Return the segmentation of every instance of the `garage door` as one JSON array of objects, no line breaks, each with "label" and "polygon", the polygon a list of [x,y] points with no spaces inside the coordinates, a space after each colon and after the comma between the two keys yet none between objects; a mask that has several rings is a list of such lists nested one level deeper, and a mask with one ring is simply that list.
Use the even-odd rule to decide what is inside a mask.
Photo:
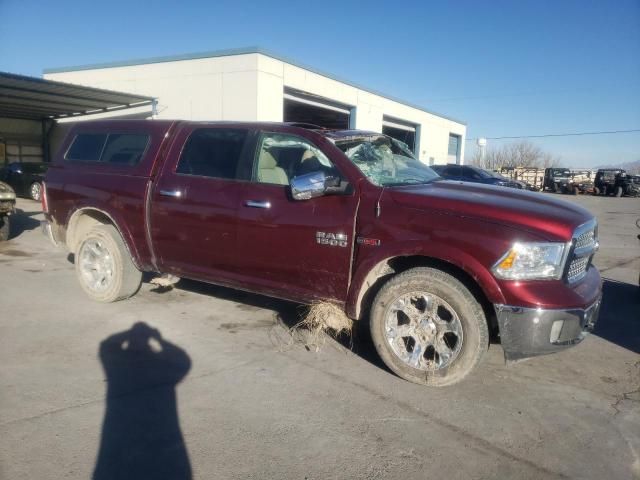
[{"label": "garage door", "polygon": [[383,121],[382,133],[398,140],[408,145],[411,151],[416,152],[416,132],[417,126],[414,124],[390,117],[384,116]]},{"label": "garage door", "polygon": [[283,118],[285,122],[308,123],[331,129],[346,129],[350,128],[351,116],[352,107],[334,102],[328,99],[292,89],[285,89],[284,98],[284,107]]}]

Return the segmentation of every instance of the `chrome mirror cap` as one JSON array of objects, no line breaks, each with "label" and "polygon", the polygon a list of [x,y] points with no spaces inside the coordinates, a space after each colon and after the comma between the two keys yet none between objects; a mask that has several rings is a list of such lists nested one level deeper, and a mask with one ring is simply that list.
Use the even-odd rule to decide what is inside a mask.
[{"label": "chrome mirror cap", "polygon": [[318,171],[294,177],[290,182],[292,198],[295,200],[306,200],[322,196],[326,193],[326,177],[324,172]]}]

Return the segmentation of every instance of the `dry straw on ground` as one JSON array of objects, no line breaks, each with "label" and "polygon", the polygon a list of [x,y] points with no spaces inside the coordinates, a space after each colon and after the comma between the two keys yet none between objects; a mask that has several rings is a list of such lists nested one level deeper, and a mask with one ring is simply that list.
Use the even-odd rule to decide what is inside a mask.
[{"label": "dry straw on ground", "polygon": [[325,333],[329,334],[335,338],[343,334],[351,336],[353,327],[353,322],[345,313],[341,308],[334,304],[327,302],[317,302],[310,305],[302,321],[291,328],[291,333],[299,332],[302,329],[306,330],[307,334],[304,342],[306,346],[315,348],[317,352],[324,343],[326,338]]}]

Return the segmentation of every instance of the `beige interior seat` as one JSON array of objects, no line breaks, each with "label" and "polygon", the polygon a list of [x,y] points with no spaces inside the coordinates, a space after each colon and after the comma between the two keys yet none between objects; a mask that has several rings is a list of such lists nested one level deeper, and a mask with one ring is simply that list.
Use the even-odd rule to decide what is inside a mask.
[{"label": "beige interior seat", "polygon": [[262,183],[268,183],[282,185],[288,185],[289,183],[288,177],[284,169],[278,166],[275,158],[268,150],[262,150],[259,157],[257,173],[258,181]]}]

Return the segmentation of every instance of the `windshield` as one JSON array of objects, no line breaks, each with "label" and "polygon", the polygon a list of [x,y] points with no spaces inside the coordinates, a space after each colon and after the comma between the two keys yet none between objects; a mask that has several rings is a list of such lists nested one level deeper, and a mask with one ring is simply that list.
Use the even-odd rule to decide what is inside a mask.
[{"label": "windshield", "polygon": [[[493,172],[489,172],[483,169],[477,167],[471,166],[468,167],[481,178],[485,179],[492,178],[495,176]],[[496,177],[499,178],[501,177]]]},{"label": "windshield", "polygon": [[347,156],[372,183],[379,186],[398,186],[414,184],[423,184],[431,182],[440,178],[433,170],[414,158],[408,146],[396,140],[386,136],[363,137],[336,142],[336,146],[342,150]]},{"label": "windshield", "polygon": [[493,171],[487,171],[492,177],[497,178],[501,180],[505,180],[508,181],[509,179],[500,173]]},{"label": "windshield", "polygon": [[570,170],[568,169],[554,169],[553,171],[553,175],[556,176],[569,176],[570,174]]}]

